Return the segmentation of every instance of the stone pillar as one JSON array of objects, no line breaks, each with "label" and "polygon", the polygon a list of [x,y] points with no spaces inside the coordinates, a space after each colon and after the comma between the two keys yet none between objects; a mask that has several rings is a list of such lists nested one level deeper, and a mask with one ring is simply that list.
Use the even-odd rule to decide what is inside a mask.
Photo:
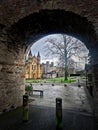
[{"label": "stone pillar", "polygon": [[[24,63],[24,55],[22,51],[22,48],[20,48],[17,46],[15,46],[16,44],[12,43],[13,42],[9,39],[8,38],[7,34],[5,30],[4,31],[3,29],[2,34],[0,34],[0,113],[4,112],[17,107],[22,105],[22,98],[25,91],[24,84],[24,78],[26,77],[23,77]],[[18,45],[18,42],[17,44]]]}]

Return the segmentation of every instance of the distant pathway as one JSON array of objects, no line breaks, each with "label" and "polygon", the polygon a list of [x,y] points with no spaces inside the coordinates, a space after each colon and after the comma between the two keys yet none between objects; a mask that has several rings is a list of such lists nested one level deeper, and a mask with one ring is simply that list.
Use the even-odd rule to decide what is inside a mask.
[{"label": "distant pathway", "polygon": [[32,97],[31,95],[31,99],[34,99],[33,102],[30,103],[33,105],[40,106],[55,107],[55,101],[57,97],[63,98],[62,99],[62,105],[63,109],[71,109],[77,111],[92,113],[92,110],[90,105],[86,94],[85,91],[82,80],[80,83],[81,83],[81,87],[78,87],[78,81],[74,82],[76,83],[66,83],[67,85],[68,86],[64,86],[64,83],[54,83],[54,86],[52,86],[52,83],[43,83],[43,85],[40,85],[40,83],[36,84],[37,83],[33,84],[33,89],[43,90],[44,92],[44,93],[43,97],[40,97],[38,93],[34,92],[33,95]]}]

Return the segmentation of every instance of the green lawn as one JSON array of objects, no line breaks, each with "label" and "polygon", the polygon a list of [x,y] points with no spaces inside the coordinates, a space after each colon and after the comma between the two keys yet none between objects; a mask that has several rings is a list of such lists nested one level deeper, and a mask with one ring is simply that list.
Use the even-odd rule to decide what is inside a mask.
[{"label": "green lawn", "polygon": [[64,80],[64,77],[59,77],[61,78],[55,78],[43,79],[39,79],[35,80],[31,79],[26,79],[26,83],[35,83],[48,82],[62,82],[63,84],[63,82],[67,83],[74,82],[76,80],[72,78],[68,78],[68,80]]}]

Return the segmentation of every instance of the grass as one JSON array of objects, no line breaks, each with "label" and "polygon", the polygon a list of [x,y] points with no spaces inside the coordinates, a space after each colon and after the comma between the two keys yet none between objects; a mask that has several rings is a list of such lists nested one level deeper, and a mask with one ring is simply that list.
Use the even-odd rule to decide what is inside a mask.
[{"label": "grass", "polygon": [[64,80],[64,77],[59,77],[61,78],[56,78],[42,79],[37,79],[39,80],[35,79],[37,80],[31,79],[26,79],[26,83],[36,83],[49,82],[56,82],[67,83],[74,82],[76,80],[72,78],[68,78],[68,80]]},{"label": "grass", "polygon": [[34,79],[36,80],[32,79],[26,79],[25,82],[28,83],[40,83],[44,80]]}]

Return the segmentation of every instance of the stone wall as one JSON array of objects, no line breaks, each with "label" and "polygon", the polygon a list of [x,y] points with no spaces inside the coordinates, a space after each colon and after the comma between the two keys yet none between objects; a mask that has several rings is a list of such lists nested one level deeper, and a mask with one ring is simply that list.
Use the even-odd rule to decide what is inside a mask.
[{"label": "stone wall", "polygon": [[[66,11],[71,11],[75,13],[76,14],[80,15],[81,17],[85,17],[89,20],[87,21],[91,21],[93,25],[97,35],[98,33],[98,0],[84,0],[86,1],[80,0],[77,1],[73,0],[42,0],[11,0],[3,0],[1,1],[0,2],[0,23],[5,25],[9,26],[13,24],[18,22],[21,18],[22,19],[27,16],[36,12],[39,12],[41,10],[47,9],[51,10],[56,9],[62,9]],[[98,34],[97,36],[97,41],[98,39]]]},{"label": "stone wall", "polygon": [[20,52],[17,54],[13,47],[11,49],[10,46],[7,45],[9,44],[8,41],[9,41],[8,38],[6,31],[2,30],[2,34],[0,36],[0,113],[7,111],[16,107],[22,105],[22,97],[24,93],[24,78],[23,74],[24,62],[24,54],[21,52]]}]

